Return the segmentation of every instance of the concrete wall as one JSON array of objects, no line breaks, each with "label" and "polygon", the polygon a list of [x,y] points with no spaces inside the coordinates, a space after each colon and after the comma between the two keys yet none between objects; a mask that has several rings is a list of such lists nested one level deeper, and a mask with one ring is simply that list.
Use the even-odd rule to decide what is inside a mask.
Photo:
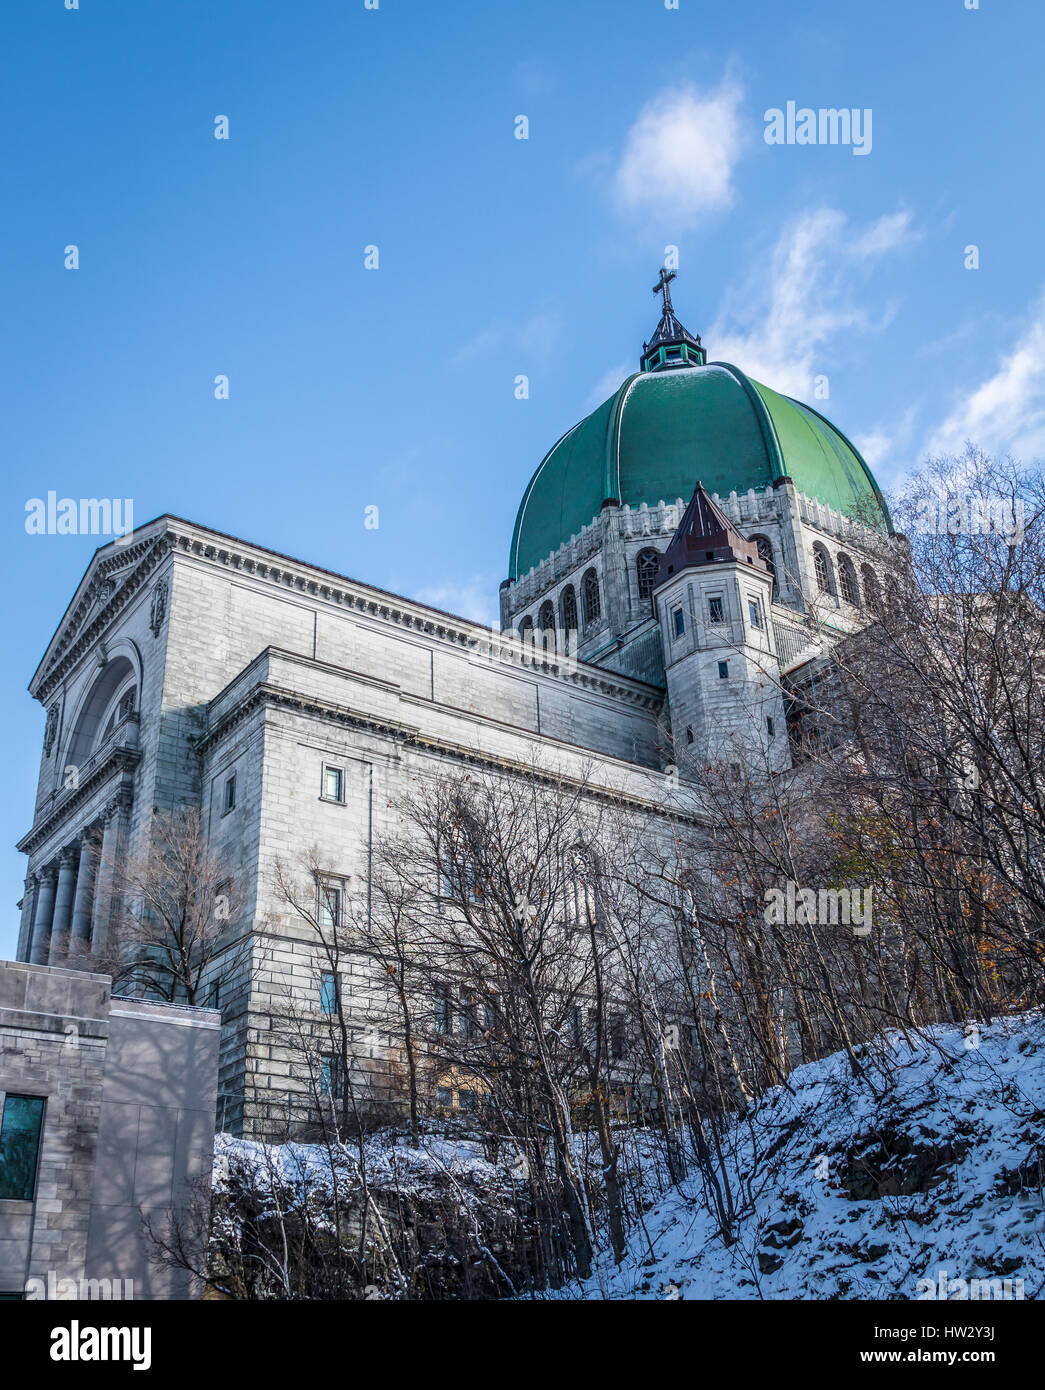
[{"label": "concrete wall", "polygon": [[[0,961],[0,1104],[7,1093],[45,1097],[46,1106],[35,1203],[0,1201],[0,1290],[11,1292],[27,1287],[33,1296],[82,1296],[82,1281],[120,1280],[122,1295],[143,1299],[191,1297],[197,1293],[184,1273],[160,1268],[144,1232],[140,1209],[161,1229],[187,1203],[191,1180],[208,1181],[212,1157],[220,1016],[213,1011],[111,998],[108,977],[57,968]],[[62,1280],[76,1281],[78,1291],[58,1287]]]}]

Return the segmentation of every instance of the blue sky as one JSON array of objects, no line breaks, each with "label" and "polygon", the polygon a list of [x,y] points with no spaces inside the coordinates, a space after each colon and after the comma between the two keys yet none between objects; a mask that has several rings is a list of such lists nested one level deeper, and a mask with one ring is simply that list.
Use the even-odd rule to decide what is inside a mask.
[{"label": "blue sky", "polygon": [[[516,507],[528,477],[552,441],[619,384],[657,320],[651,288],[668,244],[680,248],[675,308],[710,350],[775,387],[812,400],[814,377],[827,376],[830,398],[815,403],[860,445],[887,487],[929,451],[975,443],[1032,457],[1045,443],[1045,278],[1038,90],[1045,12],[1039,1],[893,0],[806,3],[628,0],[379,0],[176,0],[13,0],[4,8],[0,82],[6,192],[0,236],[5,637],[0,706],[10,748],[0,838],[0,955],[13,954],[24,861],[12,844],[28,828],[44,715],[24,690],[98,539],[25,534],[26,500],[47,495],[131,498],[139,524],[166,510],[471,617],[493,621]],[[788,103],[872,110],[872,148],[766,145],[764,113]],[[229,400],[214,400],[216,375],[229,376]],[[380,269],[364,269],[365,246],[379,247]],[[79,247],[79,270],[64,268],[65,246]],[[216,116],[228,116],[229,140],[214,140]],[[515,399],[517,375],[530,378],[530,399]],[[365,507],[379,507],[379,529],[364,528]],[[979,247],[979,270],[965,269],[966,246]],[[515,139],[516,116],[529,118],[529,140]]]}]

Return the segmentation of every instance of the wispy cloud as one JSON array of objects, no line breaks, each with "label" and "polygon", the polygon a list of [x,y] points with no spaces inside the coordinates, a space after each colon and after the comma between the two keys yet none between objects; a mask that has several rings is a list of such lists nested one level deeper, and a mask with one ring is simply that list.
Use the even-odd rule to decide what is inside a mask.
[{"label": "wispy cloud", "polygon": [[498,626],[499,618],[496,601],[500,576],[485,574],[476,574],[462,581],[449,580],[440,584],[426,586],[416,591],[413,596],[417,601],[470,620],[490,626]]},{"label": "wispy cloud", "polygon": [[728,74],[716,88],[702,92],[691,85],[659,94],[642,109],[625,137],[624,148],[611,178],[616,207],[627,214],[662,219],[669,212],[674,226],[691,226],[701,214],[730,207],[734,197],[733,175],[744,145],[744,129],[739,112],[744,92],[734,78]]},{"label": "wispy cloud", "polygon": [[1036,303],[1010,351],[1001,354],[990,374],[976,387],[957,398],[945,418],[928,437],[923,453],[930,455],[961,453],[967,440],[988,453],[1002,454],[1010,453],[1026,461],[1045,453],[1045,297],[1044,293]]},{"label": "wispy cloud", "polygon": [[486,326],[454,353],[450,360],[452,366],[466,365],[490,354],[511,346],[520,348],[523,352],[542,361],[552,355],[561,339],[565,324],[561,310],[549,305],[536,310],[522,321],[498,320]]},{"label": "wispy cloud", "polygon": [[879,332],[891,319],[892,309],[873,311],[856,294],[878,262],[918,239],[909,212],[902,211],[882,216],[864,228],[854,228],[843,212],[826,206],[803,214],[783,229],[771,254],[768,272],[756,275],[730,297],[706,337],[712,358],[736,362],[753,376],[786,393],[810,399],[815,375],[827,372],[829,347],[843,334]]}]

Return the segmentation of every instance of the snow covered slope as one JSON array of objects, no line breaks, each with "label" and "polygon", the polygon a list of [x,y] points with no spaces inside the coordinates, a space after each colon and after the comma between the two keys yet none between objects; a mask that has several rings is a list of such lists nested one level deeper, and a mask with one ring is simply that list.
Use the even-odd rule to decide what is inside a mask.
[{"label": "snow covered slope", "polygon": [[631,1233],[629,1257],[618,1269],[606,1255],[591,1279],[554,1296],[571,1298],[772,1299],[905,1299],[985,1297],[1040,1298],[1045,1286],[1045,1018],[1031,1013],[986,1025],[936,1028],[921,1037],[893,1033],[884,1039],[884,1063],[861,1051],[865,1075],[856,1078],[842,1052],[794,1071],[786,1087],[765,1095],[753,1116],[733,1128],[730,1167],[735,1190],[750,1200],[735,1243],[724,1247],[703,1201],[699,1175],[659,1200]]}]

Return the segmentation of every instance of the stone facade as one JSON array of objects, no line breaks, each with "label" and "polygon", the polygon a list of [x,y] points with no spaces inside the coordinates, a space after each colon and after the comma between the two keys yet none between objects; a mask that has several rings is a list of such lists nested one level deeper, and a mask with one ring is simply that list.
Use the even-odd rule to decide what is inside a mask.
[{"label": "stone facade", "polygon": [[0,1293],[42,1297],[84,1297],[92,1286],[106,1296],[144,1298],[185,1297],[197,1292],[184,1274],[159,1267],[142,1225],[141,1211],[160,1227],[186,1205],[191,1180],[209,1178],[212,1151],[220,1017],[215,1012],[111,997],[108,977],[54,967],[0,961],[0,1108],[7,1095],[44,1098],[45,1108],[34,1200],[0,1200]]}]

